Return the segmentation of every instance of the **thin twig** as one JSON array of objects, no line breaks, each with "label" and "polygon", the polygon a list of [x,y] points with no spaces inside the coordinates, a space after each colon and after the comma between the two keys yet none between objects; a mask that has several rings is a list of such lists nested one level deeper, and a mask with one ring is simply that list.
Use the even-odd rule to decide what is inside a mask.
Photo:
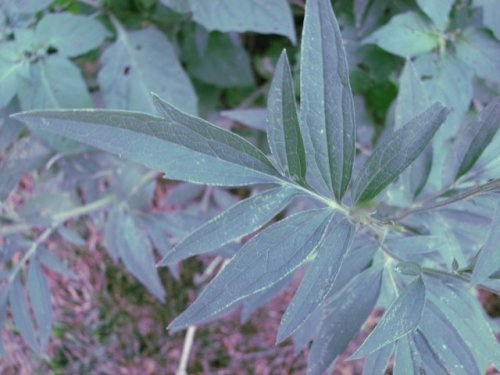
[{"label": "thin twig", "polygon": [[15,267],[12,271],[9,276],[8,281],[10,283],[15,279],[17,275],[24,265],[36,252],[39,246],[50,237],[50,235],[54,232],[58,225],[54,224],[44,230],[44,231],[32,244],[21,260],[17,263]]},{"label": "thin twig", "polygon": [[224,263],[225,259],[220,256],[215,257],[212,261],[207,267],[201,276],[195,278],[194,283],[195,281],[195,285],[200,285],[207,281],[213,274],[216,270],[218,266]]},{"label": "thin twig", "polygon": [[193,343],[196,330],[196,326],[189,326],[186,333],[182,352],[180,361],[179,366],[177,370],[176,375],[187,375],[187,368],[190,354]]},{"label": "thin twig", "polygon": [[441,208],[457,202],[472,198],[479,195],[493,192],[500,191],[500,179],[496,179],[494,180],[482,185],[468,189],[454,196],[443,201],[411,209],[404,211],[396,217],[396,220],[400,220],[410,215],[422,212]]}]

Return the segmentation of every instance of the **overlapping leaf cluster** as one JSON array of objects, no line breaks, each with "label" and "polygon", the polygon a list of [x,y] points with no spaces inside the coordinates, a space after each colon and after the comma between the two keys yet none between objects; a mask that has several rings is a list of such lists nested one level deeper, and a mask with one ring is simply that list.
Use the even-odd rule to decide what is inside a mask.
[{"label": "overlapping leaf cluster", "polygon": [[[210,30],[237,31],[242,27],[255,32],[282,34],[295,41],[290,5],[284,0],[271,9],[289,17],[279,26],[269,27],[269,20],[248,26],[248,19],[223,27],[200,26],[213,10],[209,5],[197,10],[196,22],[191,22],[176,5],[165,1],[138,1],[128,5],[133,13],[127,13],[119,1],[82,2],[41,0],[29,1],[6,0],[0,3],[0,160],[1,238],[0,255],[1,282],[0,327],[4,327],[4,316],[10,307],[15,326],[32,350],[40,354],[46,351],[53,325],[50,288],[44,271],[50,270],[71,278],[77,277],[45,246],[57,236],[73,246],[86,246],[85,231],[77,225],[65,225],[66,221],[90,214],[94,225],[103,228],[105,247],[112,260],[122,263],[159,301],[164,301],[166,293],[155,264],[157,256],[164,256],[174,243],[195,227],[236,201],[228,192],[216,188],[208,190],[183,184],[171,190],[169,205],[185,206],[202,195],[205,203],[196,210],[167,213],[151,213],[156,175],[133,163],[107,155],[63,137],[32,128],[28,131],[7,116],[17,111],[47,108],[80,108],[98,106],[156,113],[150,91],[155,91],[183,110],[192,113],[198,113],[198,97],[205,88],[212,96],[221,95],[223,89],[254,86],[249,57],[236,36]],[[36,175],[36,189],[19,208],[13,208],[11,197],[17,193],[18,183],[26,173]],[[257,3],[256,15],[269,14],[265,3]],[[180,54],[188,61],[187,69],[180,64]],[[163,31],[167,27],[178,32],[169,36]],[[226,82],[217,82],[222,71],[227,77]],[[175,278],[179,277],[176,266],[169,268]],[[193,79],[204,88],[195,92]],[[225,250],[230,254],[235,250],[231,243]],[[99,211],[107,213],[105,217],[94,214]],[[229,8],[232,4],[212,4]],[[4,350],[0,338],[0,354]]]},{"label": "overlapping leaf cluster", "polygon": [[[193,304],[168,326],[173,331],[208,322],[242,305],[244,317],[280,292],[299,269],[305,268],[304,276],[282,319],[277,336],[278,343],[293,335],[298,351],[311,343],[308,374],[322,374],[342,354],[375,307],[387,308],[381,320],[352,358],[367,357],[364,374],[381,374],[394,356],[394,374],[482,374],[490,363],[499,368],[498,342],[475,297],[469,291],[470,285],[499,293],[500,260],[496,251],[500,222],[498,147],[500,119],[500,98],[494,98],[474,119],[457,126],[470,105],[470,97],[463,100],[447,94],[450,71],[441,64],[462,59],[484,79],[484,70],[469,59],[461,38],[476,38],[484,32],[474,29],[464,31],[450,52],[442,40],[452,2],[442,2],[438,8],[433,2],[417,1],[429,19],[414,10],[397,16],[365,40],[406,58],[440,49],[441,59],[427,65],[423,59],[406,60],[394,109],[394,122],[380,137],[376,146],[362,154],[357,150],[357,121],[347,58],[338,22],[328,0],[307,0],[300,54],[300,109],[296,104],[294,83],[286,52],[278,60],[268,94],[267,135],[270,157],[244,138],[178,108],[172,97],[162,101],[162,92],[142,102],[146,112],[154,104],[159,115],[113,110],[50,110],[21,113],[15,117],[37,131],[50,132],[118,155],[165,173],[166,178],[216,186],[258,186],[264,188],[210,219],[172,248],[161,242],[159,222],[134,212],[129,205],[115,206],[110,212],[106,226],[107,250],[113,258],[122,260],[136,277],[159,299],[165,297],[159,280],[150,271],[155,264],[150,252],[136,253],[133,248],[151,248],[151,242],[164,255],[159,264],[172,266],[193,255],[212,252],[256,233],[241,246]],[[29,326],[23,334],[28,343],[35,342],[25,301],[5,295],[23,327]],[[180,11],[191,10],[201,24],[215,26],[208,12],[204,18],[197,13],[204,6],[194,1],[174,2]],[[266,226],[280,213],[299,199],[307,208]],[[375,7],[374,2],[356,2],[358,22],[363,24],[368,7]],[[118,53],[129,38],[123,33],[111,48]],[[22,294],[22,286],[14,279],[9,296]],[[41,271],[30,264],[28,280],[36,280]],[[145,29],[130,38],[154,39]],[[31,297],[33,307],[43,304],[44,298]],[[47,332],[40,329],[41,343],[46,343]],[[432,80],[420,80],[429,68]],[[144,87],[131,86],[134,93],[145,92]],[[466,80],[472,80],[471,71],[464,68]],[[40,321],[48,317],[35,316]]]},{"label": "overlapping leaf cluster", "polygon": [[[320,0],[309,0],[306,7],[301,54],[300,117],[297,112],[291,72],[285,52],[280,58],[270,90],[268,106],[268,140],[273,157],[272,161],[250,143],[236,135],[180,111],[155,96],[154,100],[162,117],[114,111],[49,111],[26,113],[17,117],[33,127],[54,132],[126,157],[165,172],[168,177],[203,184],[234,186],[270,183],[276,187],[238,203],[181,241],[159,264],[171,264],[195,254],[210,251],[256,230],[278,213],[297,195],[305,195],[327,206],[296,213],[267,227],[246,242],[188,309],[170,324],[170,329],[175,330],[209,321],[259,295],[264,295],[308,262],[302,282],[283,317],[278,334],[278,342],[298,331],[312,317],[319,319],[316,310],[323,310],[319,332],[311,347],[309,373],[320,374],[342,353],[375,306],[381,290],[383,272],[392,273],[376,261],[364,271],[367,263],[360,265],[349,255],[372,231],[387,256],[392,254],[383,241],[395,224],[370,211],[370,201],[377,197],[416,159],[424,152],[449,111],[439,103],[427,107],[410,62],[403,76],[413,85],[414,101],[407,103],[403,89],[400,96],[398,127],[378,144],[352,181],[356,133],[354,106],[349,80],[349,71],[339,27],[329,2]],[[445,309],[455,309],[451,296],[475,309],[467,294],[441,279],[468,278],[465,273],[428,269],[403,257],[394,255],[399,264],[397,268],[403,276],[394,287],[398,297],[391,303],[381,321],[353,357],[376,356],[385,364],[395,346],[396,363],[407,371],[414,367],[415,372],[480,374],[488,363],[498,364],[497,345],[490,329],[486,328],[474,335],[467,335],[470,323],[451,320]],[[498,129],[500,102],[496,98],[467,131],[460,132],[450,156],[453,182],[468,172]],[[484,259],[492,254],[498,221],[498,209],[489,234],[473,270],[472,283],[486,283],[498,267],[485,268]],[[493,345],[480,354],[474,347],[486,339]],[[414,189],[413,196],[426,184],[423,178]],[[446,289],[437,299],[432,297],[436,288]],[[401,222],[399,231],[410,233],[406,222]],[[451,334],[457,340],[440,342]],[[435,335],[436,329],[450,334]]]}]

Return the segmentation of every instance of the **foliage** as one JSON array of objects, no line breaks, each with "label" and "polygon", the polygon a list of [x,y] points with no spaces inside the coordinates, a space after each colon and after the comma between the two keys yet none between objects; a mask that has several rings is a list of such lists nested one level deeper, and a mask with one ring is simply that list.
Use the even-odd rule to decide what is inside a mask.
[{"label": "foliage", "polygon": [[[236,2],[184,0],[6,2],[2,6],[0,50],[0,107],[4,107],[0,131],[0,144],[5,150],[0,171],[2,266],[0,290],[0,328],[4,323],[8,306],[15,326],[27,345],[40,356],[46,351],[54,324],[46,268],[73,278],[73,273],[44,246],[55,235],[76,246],[85,246],[84,229],[75,219],[86,214],[104,234],[105,249],[114,262],[119,262],[161,302],[170,303],[156,265],[165,266],[179,280],[179,261],[206,253],[228,259],[196,300],[168,326],[172,332],[207,323],[242,306],[243,319],[283,291],[298,270],[305,270],[299,286],[280,322],[277,343],[293,335],[298,352],[310,345],[307,374],[323,374],[347,348],[375,308],[386,309],[380,321],[351,359],[366,357],[365,374],[383,372],[394,356],[394,374],[482,374],[490,364],[500,369],[499,347],[491,323],[473,293],[479,288],[499,295],[500,260],[497,249],[500,220],[500,101],[498,85],[500,78],[498,28],[491,15],[496,9],[489,1],[398,2],[354,0],[349,9],[327,0],[308,0],[305,5],[299,58],[280,50],[287,46],[293,53],[296,39],[291,6],[285,0]],[[265,69],[267,57],[250,56],[238,32],[272,33],[283,36],[265,52],[272,56],[272,75]],[[164,178],[211,187],[207,189],[184,183],[175,186],[166,199],[182,209],[155,213],[153,202],[164,181],[144,167],[164,173]],[[22,205],[11,203],[20,178],[36,170],[37,186]],[[221,114],[253,129],[228,129],[207,121],[226,101],[240,104]],[[235,196],[225,188],[247,188],[250,195]],[[267,109],[257,107],[262,94],[267,92]],[[294,79],[294,60],[300,64],[300,79]]]}]

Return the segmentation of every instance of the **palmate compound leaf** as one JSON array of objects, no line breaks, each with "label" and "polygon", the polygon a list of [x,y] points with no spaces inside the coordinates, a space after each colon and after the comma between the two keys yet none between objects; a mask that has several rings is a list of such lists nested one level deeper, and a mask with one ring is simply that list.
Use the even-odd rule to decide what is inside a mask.
[{"label": "palmate compound leaf", "polygon": [[347,63],[346,55],[339,27],[330,2],[326,0],[308,0],[306,4],[306,9],[302,39],[301,64],[301,102],[300,107],[302,134],[304,139],[309,168],[313,178],[320,182],[333,192],[337,200],[341,200],[350,182],[355,152],[355,138],[356,134],[354,104],[349,79],[349,70]]},{"label": "palmate compound leaf", "polygon": [[177,262],[194,255],[210,252],[255,231],[261,227],[287,206],[290,202],[300,191],[284,186],[271,189],[251,197],[239,202],[212,219],[208,221],[182,241],[158,263],[161,266]]},{"label": "palmate compound leaf", "polygon": [[500,237],[500,202],[498,202],[495,211],[486,240],[479,253],[475,264],[471,279],[472,284],[478,284],[487,280],[492,274],[500,269],[500,253],[499,249]]},{"label": "palmate compound leaf", "polygon": [[421,319],[425,301],[425,286],[421,277],[415,279],[391,305],[385,313],[380,321],[361,346],[351,357],[353,359],[361,358],[405,336],[417,327]]},{"label": "palmate compound leaf", "polygon": [[246,243],[212,281],[206,287],[193,304],[169,325],[169,329],[174,331],[209,321],[241,303],[244,299],[269,288],[294,272],[305,263],[308,257],[317,247],[323,238],[325,230],[332,218],[333,212],[330,208],[304,211],[288,217],[266,228]]},{"label": "palmate compound leaf", "polygon": [[331,224],[333,227],[322,242],[318,247],[316,257],[308,267],[299,287],[288,307],[281,321],[277,337],[277,343],[281,342],[293,333],[314,311],[323,302],[330,292],[341,268],[344,259],[352,243],[354,237],[355,227],[346,219],[340,220],[333,220]]},{"label": "palmate compound leaf", "polygon": [[425,111],[410,121],[403,127],[395,132],[389,137],[385,138],[376,148],[370,157],[366,162],[353,184],[352,191],[352,197],[353,203],[367,201],[375,197],[381,192],[403,172],[421,153],[429,143],[435,133],[446,118],[449,111],[439,103],[435,103]]},{"label": "palmate compound leaf", "polygon": [[267,134],[270,148],[281,170],[286,175],[290,176],[300,182],[304,181],[306,173],[306,157],[297,111],[293,80],[287,56],[285,51],[283,51],[276,66],[272,82],[268,96],[268,121]]},{"label": "palmate compound leaf", "polygon": [[336,359],[339,355],[343,353],[352,339],[358,334],[361,327],[372,311],[379,296],[382,279],[382,270],[379,266],[367,270],[357,276],[340,291],[325,307],[327,315],[322,322],[317,336],[311,348],[308,359],[308,364],[307,375],[321,375]]},{"label": "palmate compound leaf", "polygon": [[165,117],[164,119],[139,112],[104,110],[51,110],[26,112],[15,115],[16,118],[34,128],[45,130],[91,145],[144,165],[152,169],[165,172],[168,178],[182,180],[200,184],[236,186],[278,182],[279,174],[262,152],[250,143],[237,135],[213,125],[203,120],[180,111],[155,97],[158,105]]},{"label": "palmate compound leaf", "polygon": [[470,170],[490,143],[500,127],[500,97],[496,97],[480,112],[476,119],[469,123],[464,124],[460,129],[446,160],[447,164],[444,175],[445,181],[445,185],[451,184]]}]

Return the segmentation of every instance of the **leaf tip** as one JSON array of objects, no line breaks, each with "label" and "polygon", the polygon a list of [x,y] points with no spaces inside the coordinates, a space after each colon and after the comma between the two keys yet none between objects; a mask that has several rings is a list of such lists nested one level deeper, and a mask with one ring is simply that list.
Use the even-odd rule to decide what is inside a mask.
[{"label": "leaf tip", "polygon": [[289,334],[286,332],[289,330],[284,330],[282,325],[280,325],[275,341],[275,345],[279,345],[289,337]]}]

